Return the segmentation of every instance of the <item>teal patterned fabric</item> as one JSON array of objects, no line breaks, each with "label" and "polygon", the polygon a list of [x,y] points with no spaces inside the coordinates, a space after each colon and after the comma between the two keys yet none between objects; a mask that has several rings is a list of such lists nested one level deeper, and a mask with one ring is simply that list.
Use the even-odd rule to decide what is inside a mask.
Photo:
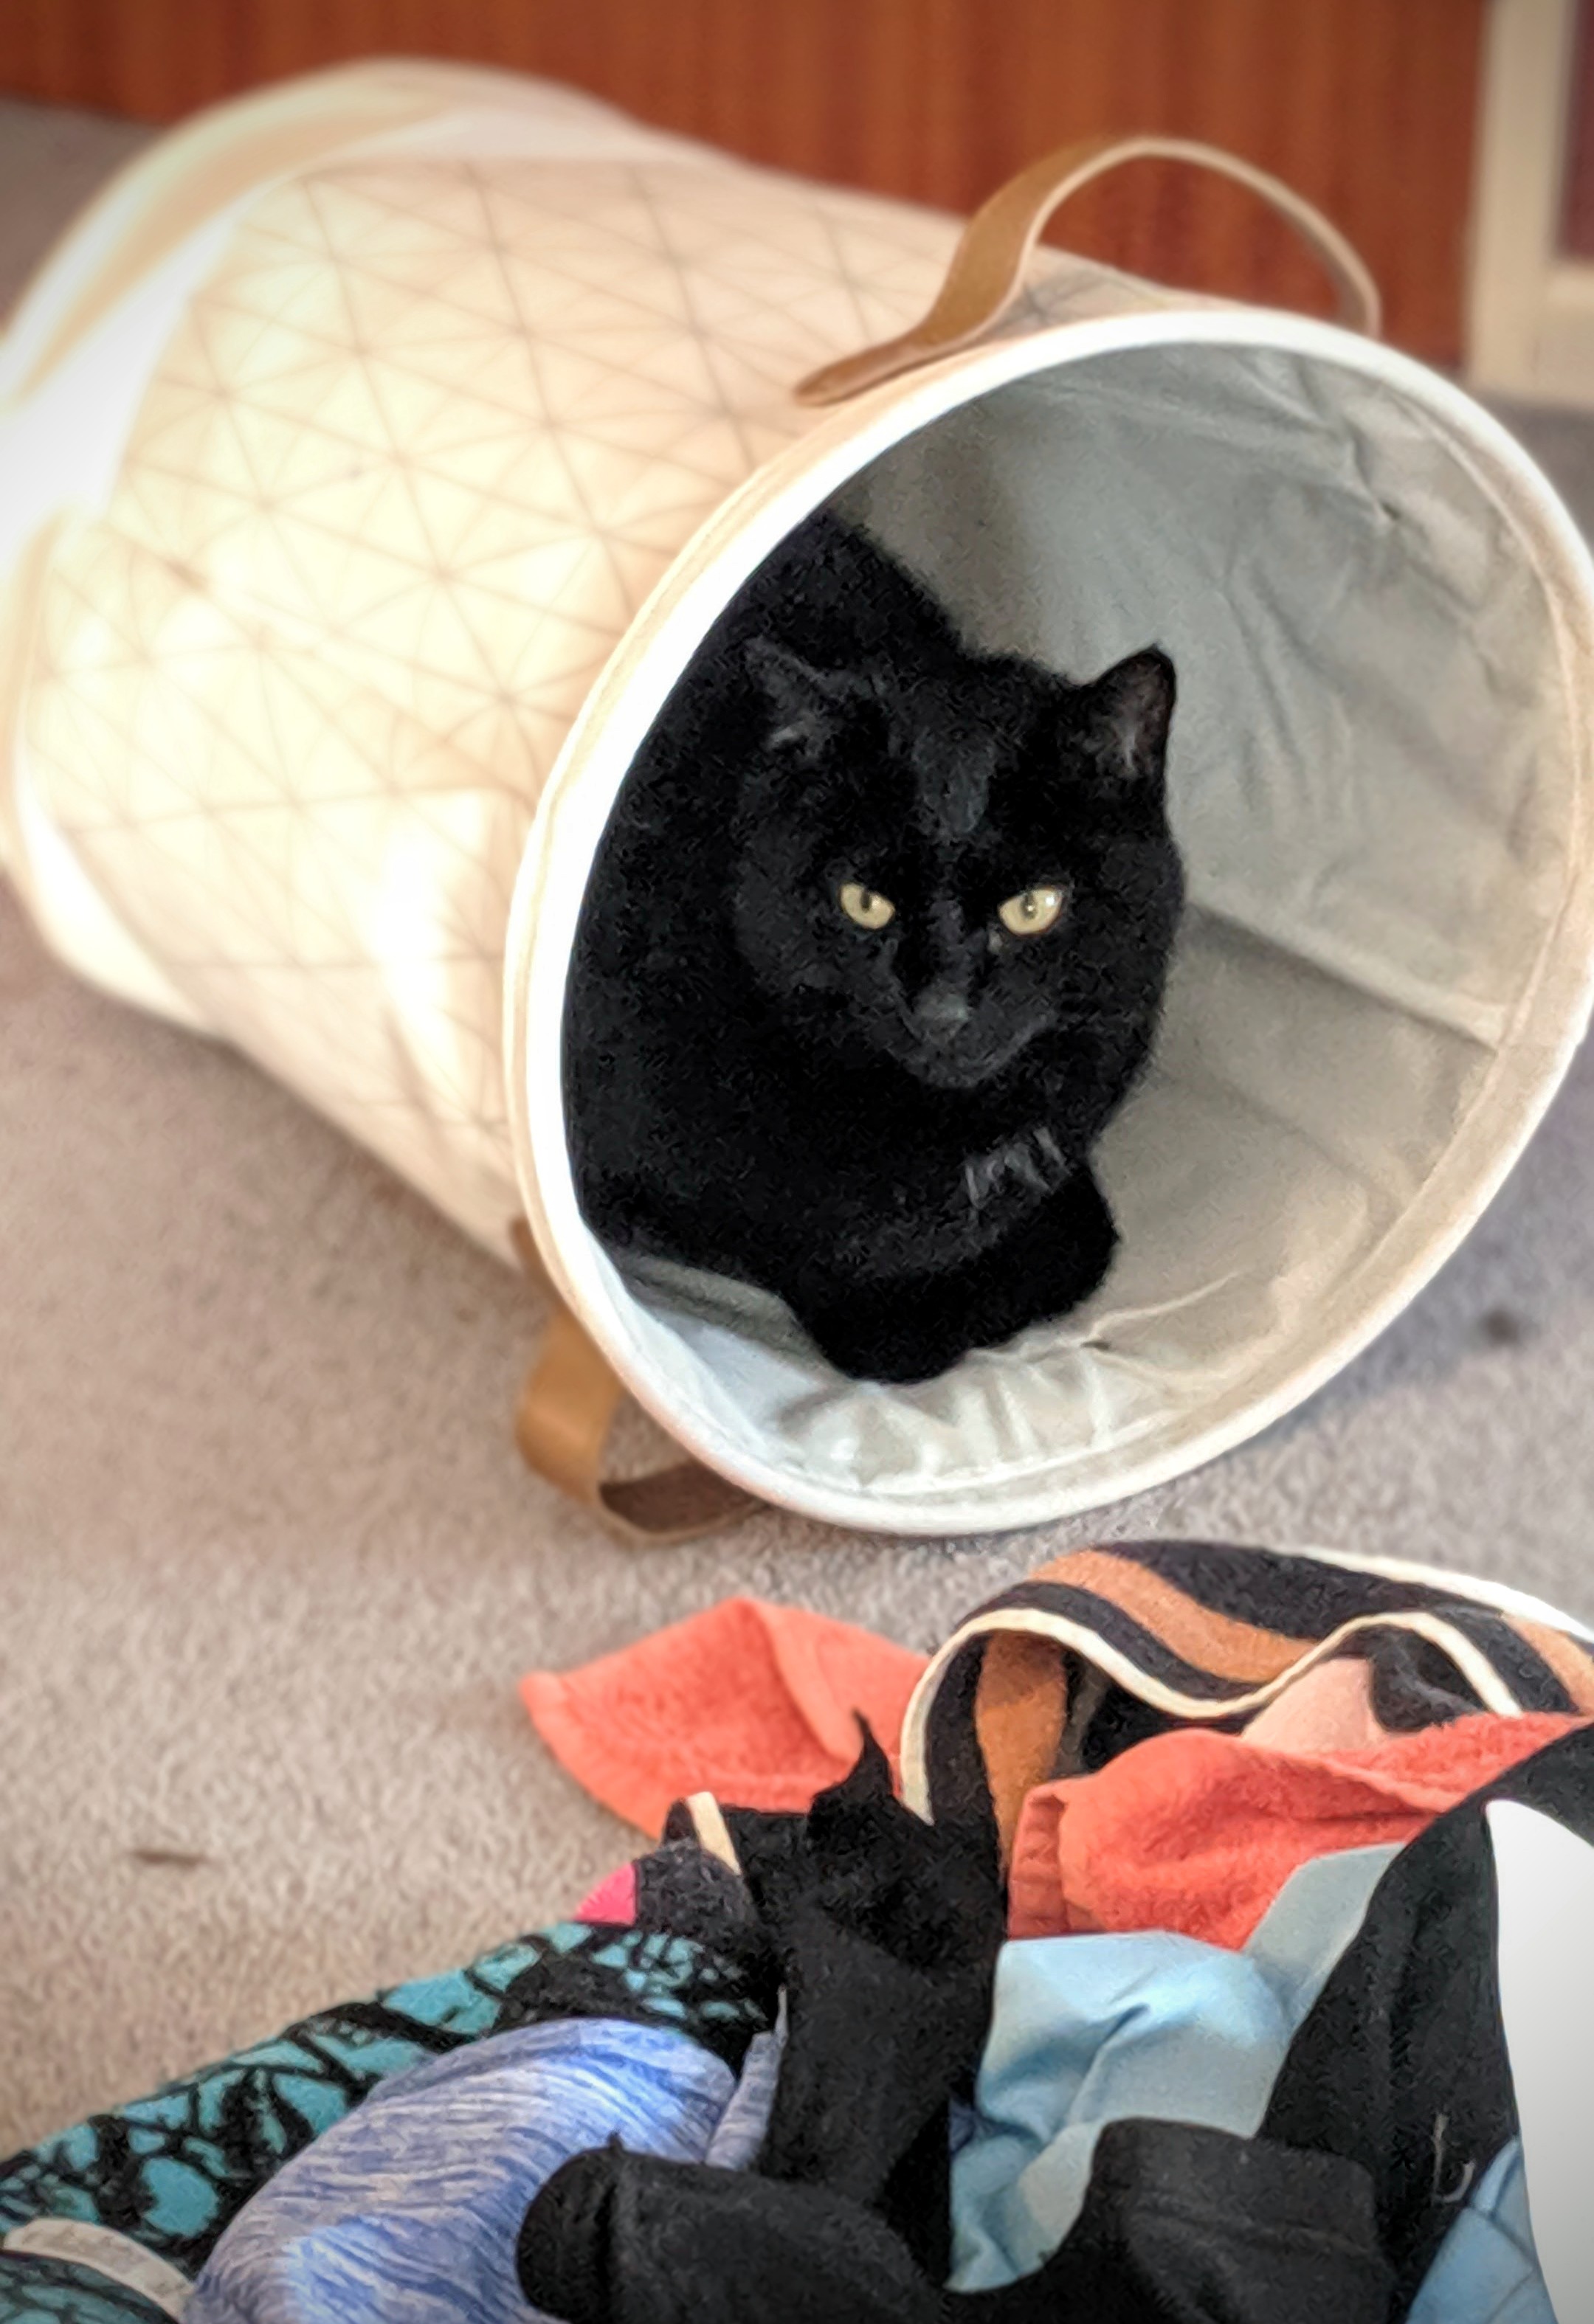
[{"label": "teal patterned fabric", "polygon": [[168,2313],[131,2291],[108,2282],[83,2269],[55,2261],[0,2255],[0,2324],[171,2324]]},{"label": "teal patterned fabric", "polygon": [[[663,1933],[572,1923],[515,1940],[459,1969],[324,2011],[123,2107],[98,2115],[0,2163],[0,2235],[40,2216],[88,2221],[118,2230],[193,2277],[243,2204],[291,2158],[359,2104],[380,2081],[488,2035],[562,2018],[616,2017],[687,2034],[738,2071],[752,2037],[773,2023],[774,1997],[746,1967],[690,1941]],[[162,2313],[146,2301],[75,2267],[0,2253],[0,2324],[144,2324]]]}]

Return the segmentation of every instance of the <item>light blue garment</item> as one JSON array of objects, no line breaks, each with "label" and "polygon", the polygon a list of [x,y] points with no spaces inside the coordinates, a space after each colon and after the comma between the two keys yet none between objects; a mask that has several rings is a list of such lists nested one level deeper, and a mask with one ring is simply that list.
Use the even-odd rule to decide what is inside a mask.
[{"label": "light blue garment", "polygon": [[[629,2150],[691,2162],[706,2158],[738,2086],[727,2064],[682,2034],[616,2020],[555,2021],[493,2036],[381,2084],[361,2106],[297,2156],[249,2202],[222,2236],[199,2280],[184,2324],[528,2324],[531,2314],[515,2279],[515,2246],[526,2207],[552,2172],[571,2156],[617,2137]],[[773,2079],[767,2049],[759,2052],[742,2108],[727,2127],[726,2152],[740,2153],[755,2131]]]},{"label": "light blue garment", "polygon": [[1498,2156],[1474,2190],[1467,2208],[1456,2220],[1408,2311],[1407,2324],[1556,2324],[1556,2319],[1536,2256],[1529,2214],[1522,2143],[1515,2139]]},{"label": "light blue garment", "polygon": [[1108,2121],[1142,2116],[1256,2134],[1289,2043],[1362,1921],[1374,1887],[1398,1849],[1387,1845],[1325,1855],[1297,1869],[1242,1952],[1162,1932],[1021,1940],[1005,1946],[998,1959],[991,2029],[977,2080],[974,2129],[953,2157],[953,2285],[961,2291],[996,2287],[1037,2269],[1063,2239],[1082,2206],[1098,2131]]}]

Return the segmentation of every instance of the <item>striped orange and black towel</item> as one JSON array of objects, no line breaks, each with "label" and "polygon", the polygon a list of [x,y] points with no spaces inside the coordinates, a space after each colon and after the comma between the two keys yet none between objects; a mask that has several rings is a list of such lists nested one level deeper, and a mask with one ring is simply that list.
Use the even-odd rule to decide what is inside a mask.
[{"label": "striped orange and black towel", "polygon": [[1476,1711],[1594,1713],[1594,1638],[1544,1605],[1513,1591],[1413,1564],[1212,1542],[1117,1542],[1072,1552],[989,1601],[962,1623],[931,1662],[911,1702],[903,1738],[903,1787],[911,1804],[937,1818],[993,1805],[1006,1852],[1028,1791],[1057,1777],[1089,1772],[1142,1738],[1191,1721],[1241,1728],[1320,1663],[1353,1653],[1370,1665],[1372,1711],[1392,1733]]}]

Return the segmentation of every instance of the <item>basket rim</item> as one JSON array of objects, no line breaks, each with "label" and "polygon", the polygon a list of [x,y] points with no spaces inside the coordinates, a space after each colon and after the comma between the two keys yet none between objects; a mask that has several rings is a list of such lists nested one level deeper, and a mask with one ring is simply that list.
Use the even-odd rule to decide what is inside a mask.
[{"label": "basket rim", "polygon": [[[724,1476],[774,1504],[834,1524],[922,1537],[1017,1530],[1101,1508],[1199,1467],[1259,1433],[1322,1387],[1389,1325],[1460,1246],[1510,1173],[1558,1089],[1594,1009],[1594,851],[1588,846],[1589,730],[1578,713],[1577,665],[1594,669],[1594,559],[1554,489],[1521,444],[1461,388],[1413,358],[1332,324],[1270,309],[1189,303],[1172,297],[1163,306],[1045,327],[952,355],[836,408],[733,490],[682,549],[623,635],[589,693],[547,780],[516,875],[505,960],[504,1066],[514,1169],[527,1218],[555,1286],[639,1404],[686,1449]],[[1293,1351],[1169,1426],[1162,1415],[1142,1431],[1152,1442],[1046,1460],[1031,1469],[937,1484],[846,1486],[749,1452],[678,1380],[663,1384],[630,1318],[631,1296],[578,1211],[563,1126],[561,1034],[567,966],[593,857],[620,783],[663,700],[710,624],[759,563],[803,517],[894,444],[975,399],[1041,373],[1142,349],[1190,347],[1296,355],[1387,386],[1434,423],[1510,524],[1543,585],[1552,625],[1574,756],[1567,884],[1507,1032],[1481,1086],[1414,1200],[1324,1302],[1311,1351]]]}]

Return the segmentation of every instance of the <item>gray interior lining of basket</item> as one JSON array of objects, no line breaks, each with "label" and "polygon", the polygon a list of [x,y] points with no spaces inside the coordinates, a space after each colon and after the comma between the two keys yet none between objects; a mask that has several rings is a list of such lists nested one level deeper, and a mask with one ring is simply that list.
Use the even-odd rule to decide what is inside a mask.
[{"label": "gray interior lining of basket", "polygon": [[1379,1244],[1450,1149],[1533,981],[1568,889],[1576,744],[1543,580],[1511,517],[1428,410],[1350,369],[1280,352],[1191,346],[1098,356],[992,392],[910,438],[853,480],[841,503],[930,582],[980,645],[1030,653],[1078,678],[1153,641],[1172,653],[1181,683],[1169,785],[1191,894],[1154,1063],[1098,1150],[1099,1170],[1124,1238],[1112,1275],[1087,1307],[906,1390],[839,1379],[767,1295],[670,1266],[627,1270],[639,1342],[679,1396],[759,1459],[833,1487],[913,1498],[987,1489],[996,1520],[1004,1480],[1019,1489],[1154,1437],[1310,1347],[1326,1299],[1375,1261]]}]

